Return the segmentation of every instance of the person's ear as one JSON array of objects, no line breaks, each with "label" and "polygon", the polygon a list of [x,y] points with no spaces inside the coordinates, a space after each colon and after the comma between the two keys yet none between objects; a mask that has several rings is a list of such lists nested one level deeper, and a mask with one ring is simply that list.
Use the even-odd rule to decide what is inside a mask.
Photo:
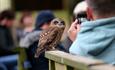
[{"label": "person's ear", "polygon": [[86,13],[87,11],[87,17],[89,20],[93,20],[94,18],[93,17],[93,13],[91,9],[89,8],[88,7]]}]

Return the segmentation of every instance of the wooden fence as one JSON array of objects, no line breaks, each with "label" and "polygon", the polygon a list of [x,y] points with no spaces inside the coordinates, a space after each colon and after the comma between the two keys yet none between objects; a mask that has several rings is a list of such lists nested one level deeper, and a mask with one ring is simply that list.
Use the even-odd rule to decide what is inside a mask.
[{"label": "wooden fence", "polygon": [[49,59],[49,70],[115,70],[115,67],[111,65],[107,64],[100,60],[93,59],[79,56],[75,56],[64,52],[58,51],[48,51],[45,53],[45,57]]}]

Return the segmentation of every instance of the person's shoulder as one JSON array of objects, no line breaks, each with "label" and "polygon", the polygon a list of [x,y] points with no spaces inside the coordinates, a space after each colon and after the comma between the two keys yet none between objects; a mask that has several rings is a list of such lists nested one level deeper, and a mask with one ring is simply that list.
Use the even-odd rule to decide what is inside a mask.
[{"label": "person's shoulder", "polygon": [[28,34],[22,39],[21,38],[20,45],[22,47],[28,47],[33,43],[38,40],[39,40],[39,36],[41,31],[34,31]]},{"label": "person's shoulder", "polygon": [[34,38],[39,37],[39,36],[41,32],[42,31],[35,31],[28,33],[26,36],[26,38]]}]

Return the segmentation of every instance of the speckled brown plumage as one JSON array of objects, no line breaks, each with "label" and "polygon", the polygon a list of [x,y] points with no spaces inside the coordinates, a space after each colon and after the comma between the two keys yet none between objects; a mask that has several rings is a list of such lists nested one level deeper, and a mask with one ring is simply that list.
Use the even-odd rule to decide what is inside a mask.
[{"label": "speckled brown plumage", "polygon": [[39,57],[40,54],[48,50],[52,50],[55,49],[55,48],[60,41],[61,38],[64,30],[65,28],[65,23],[62,19],[56,18],[53,20],[52,19],[50,26],[48,30],[43,31],[40,35],[40,37],[38,47],[36,51],[35,57]]}]

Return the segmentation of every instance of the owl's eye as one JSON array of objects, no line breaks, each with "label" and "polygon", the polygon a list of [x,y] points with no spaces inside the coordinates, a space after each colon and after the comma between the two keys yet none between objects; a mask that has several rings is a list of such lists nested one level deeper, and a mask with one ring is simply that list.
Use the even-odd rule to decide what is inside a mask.
[{"label": "owl's eye", "polygon": [[65,25],[65,22],[63,21],[60,23],[63,25]]},{"label": "owl's eye", "polygon": [[54,21],[54,24],[58,24],[58,21]]}]

